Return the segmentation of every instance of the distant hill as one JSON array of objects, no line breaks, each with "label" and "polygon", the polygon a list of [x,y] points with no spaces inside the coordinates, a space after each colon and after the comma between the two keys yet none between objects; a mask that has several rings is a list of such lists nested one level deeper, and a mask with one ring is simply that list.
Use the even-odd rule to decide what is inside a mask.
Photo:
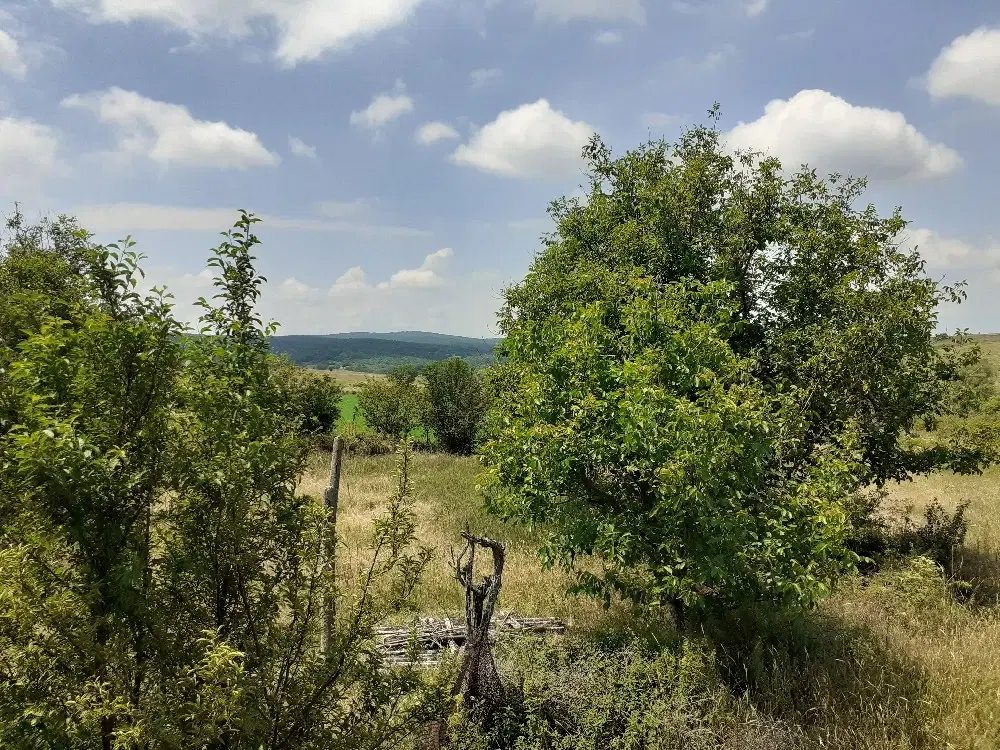
[{"label": "distant hill", "polygon": [[277,336],[271,339],[273,351],[287,356],[298,365],[318,369],[345,369],[365,372],[384,373],[397,366],[408,364],[421,367],[429,363],[459,356],[475,367],[484,367],[493,361],[495,348],[501,339],[482,339],[416,331],[404,331],[389,333],[357,332],[323,335],[299,335]]}]

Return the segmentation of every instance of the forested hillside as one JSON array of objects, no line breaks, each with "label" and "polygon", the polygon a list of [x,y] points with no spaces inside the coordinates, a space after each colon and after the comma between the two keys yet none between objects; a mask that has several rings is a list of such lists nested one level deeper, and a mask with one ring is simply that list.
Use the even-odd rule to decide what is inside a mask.
[{"label": "forested hillside", "polygon": [[420,366],[458,356],[477,368],[488,365],[493,359],[493,352],[500,339],[479,339],[433,333],[408,331],[392,333],[373,333],[361,332],[325,335],[299,335],[279,336],[272,338],[272,349],[277,353],[286,355],[297,365],[319,369],[346,369],[365,372],[384,373],[397,366],[406,365]]}]

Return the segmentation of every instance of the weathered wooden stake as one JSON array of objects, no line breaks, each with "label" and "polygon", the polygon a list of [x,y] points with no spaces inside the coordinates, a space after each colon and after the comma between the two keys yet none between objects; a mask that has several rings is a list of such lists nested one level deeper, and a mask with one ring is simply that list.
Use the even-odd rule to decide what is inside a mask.
[{"label": "weathered wooden stake", "polygon": [[[323,492],[323,506],[328,514],[328,527],[323,546],[324,559],[331,581],[335,583],[336,571],[337,518],[343,445],[342,439],[338,434],[333,443],[329,484]],[[328,655],[331,644],[336,613],[336,592],[331,590],[324,603],[323,614],[323,624],[320,647],[323,654]]]}]

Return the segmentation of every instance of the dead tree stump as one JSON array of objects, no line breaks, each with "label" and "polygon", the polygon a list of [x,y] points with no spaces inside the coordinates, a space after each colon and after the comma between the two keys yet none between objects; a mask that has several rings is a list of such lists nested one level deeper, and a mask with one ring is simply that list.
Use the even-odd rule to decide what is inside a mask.
[{"label": "dead tree stump", "polygon": [[[489,634],[491,622],[500,592],[505,558],[505,546],[501,543],[487,538],[473,535],[467,530],[461,534],[467,543],[459,557],[453,559],[455,578],[466,590],[466,636],[460,669],[453,688],[453,696],[461,696],[464,704],[472,709],[476,718],[484,728],[489,728],[497,711],[504,703],[504,692],[492,653]],[[448,745],[445,721],[434,721],[427,728],[428,733],[424,745],[428,750],[440,750]],[[492,553],[493,572],[477,585],[474,579],[475,551],[480,547],[488,550]]]},{"label": "dead tree stump", "polygon": [[[490,626],[502,584],[502,576],[505,559],[505,548],[503,544],[485,537],[474,536],[466,530],[462,535],[468,544],[454,562],[456,579],[464,586],[466,593],[466,619],[467,637],[461,666],[454,688],[454,695],[461,695],[465,703],[481,711],[483,720],[488,721],[503,702],[504,696],[501,682],[492,653],[489,635]],[[493,573],[477,584],[474,579],[474,567],[477,548],[487,549],[492,553]]]}]

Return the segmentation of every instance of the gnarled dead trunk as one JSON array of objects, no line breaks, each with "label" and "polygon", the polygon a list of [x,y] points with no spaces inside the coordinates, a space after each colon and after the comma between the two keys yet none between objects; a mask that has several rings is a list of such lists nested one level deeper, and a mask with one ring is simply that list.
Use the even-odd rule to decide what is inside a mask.
[{"label": "gnarled dead trunk", "polygon": [[[455,576],[466,592],[466,637],[460,670],[453,688],[453,695],[462,697],[463,703],[474,711],[477,719],[488,729],[497,711],[503,705],[504,693],[492,653],[489,635],[490,626],[501,588],[506,549],[503,544],[485,537],[474,536],[467,530],[461,534],[467,543],[459,557],[453,559]],[[493,572],[477,584],[474,579],[474,568],[477,548],[487,549],[492,553]],[[429,725],[425,747],[431,750],[439,750],[447,745],[445,722],[437,721]]]},{"label": "gnarled dead trunk", "polygon": [[[474,536],[467,531],[462,534],[467,543],[465,548],[455,561],[455,576],[466,589],[466,618],[467,638],[461,667],[454,689],[454,695],[461,695],[466,704],[476,704],[488,718],[503,702],[503,690],[493,657],[489,637],[490,625],[501,588],[506,549],[503,544],[485,537]],[[474,566],[477,547],[490,550],[493,560],[493,572],[477,585],[474,580]]]}]

